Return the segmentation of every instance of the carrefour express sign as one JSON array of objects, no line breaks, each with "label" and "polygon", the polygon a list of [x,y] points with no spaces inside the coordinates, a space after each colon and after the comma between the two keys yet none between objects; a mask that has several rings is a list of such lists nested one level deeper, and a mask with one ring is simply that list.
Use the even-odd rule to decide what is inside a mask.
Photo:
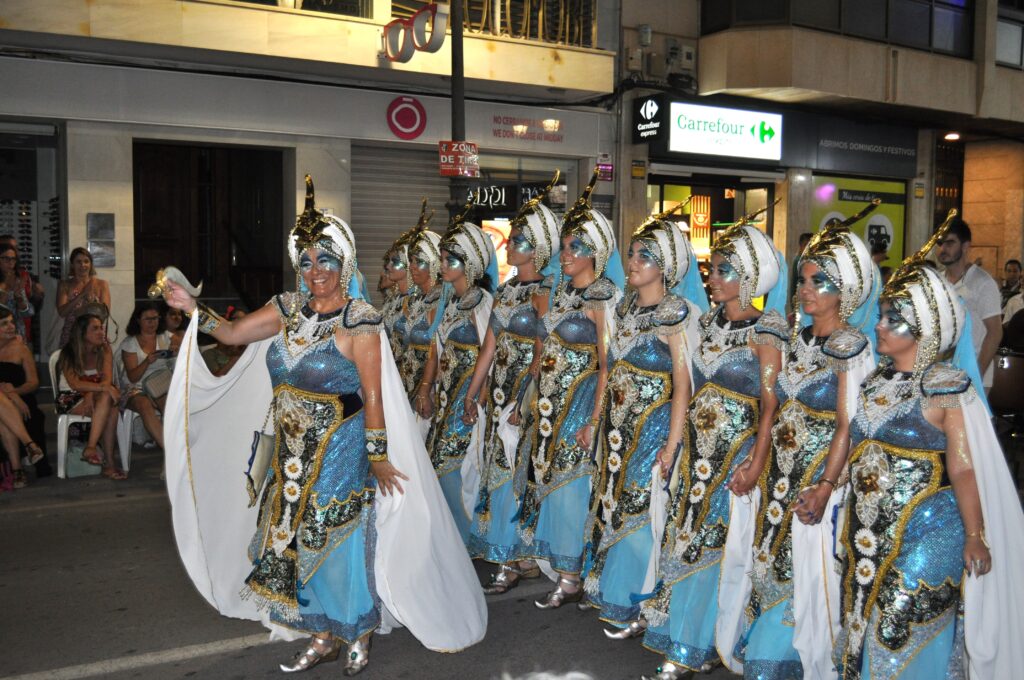
[{"label": "carrefour express sign", "polygon": [[770,160],[780,160],[782,153],[783,118],[781,114],[698,105],[681,102],[671,102],[669,136],[669,150],[673,152]]}]

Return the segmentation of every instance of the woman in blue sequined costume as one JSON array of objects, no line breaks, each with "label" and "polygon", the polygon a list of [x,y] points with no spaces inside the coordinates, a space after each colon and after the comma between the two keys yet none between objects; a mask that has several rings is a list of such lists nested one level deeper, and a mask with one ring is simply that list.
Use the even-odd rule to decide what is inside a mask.
[{"label": "woman in blue sequined costume", "polygon": [[[483,590],[488,594],[500,594],[517,585],[520,579],[540,576],[539,567],[531,561],[516,562],[520,544],[516,514],[525,483],[527,461],[517,457],[521,413],[528,388],[536,377],[539,363],[538,319],[547,311],[549,291],[542,274],[559,249],[559,220],[542,202],[559,177],[557,172],[548,189],[524,204],[511,224],[507,262],[516,268],[516,276],[499,287],[496,294],[489,325],[471,383],[464,400],[463,420],[469,426],[484,418],[483,464],[470,545],[470,555],[502,565]],[[487,395],[481,409],[477,405],[485,382]]]},{"label": "woman in blue sequined costume", "polygon": [[[186,337],[185,355],[172,383],[175,409],[170,409],[169,448],[191,456],[208,438],[215,447],[228,428],[204,426],[199,414],[190,425],[190,399],[205,400],[201,387],[217,391],[217,382],[246,381],[254,355],[264,350],[274,394],[271,409],[275,446],[260,499],[256,533],[248,548],[249,571],[242,597],[256,603],[270,625],[312,635],[307,648],[280,668],[286,672],[302,671],[335,658],[347,647],[345,675],[355,675],[368,664],[370,636],[381,622],[381,604],[424,640],[446,629],[435,641],[450,651],[453,637],[470,644],[482,635],[486,616],[475,606],[476,580],[467,559],[448,561],[443,598],[455,596],[471,605],[461,613],[431,611],[429,630],[425,631],[416,605],[406,603],[409,589],[425,601],[439,599],[438,558],[416,564],[429,549],[410,545],[418,540],[449,556],[459,540],[431,474],[423,485],[423,472],[413,459],[418,441],[400,433],[413,421],[404,399],[396,411],[393,394],[400,389],[379,313],[363,300],[352,232],[344,222],[315,209],[311,179],[307,176],[307,206],[290,235],[288,249],[304,291],[277,295],[266,306],[238,321],[226,321],[195,301],[187,287],[166,282],[166,297],[172,306],[197,313]],[[175,504],[175,526],[186,566],[205,595],[233,570],[234,556],[223,551],[232,538],[196,553],[182,536],[204,541]],[[209,380],[197,374],[195,334],[200,329],[224,343],[252,345],[227,377]],[[188,458],[188,475],[193,495],[206,478],[208,462]],[[168,463],[168,478],[172,499],[177,499],[182,466]],[[219,504],[219,498],[192,498],[192,512],[208,513]],[[400,565],[392,563],[396,537],[415,553]],[[222,595],[210,599],[236,616],[249,613]],[[224,506],[218,513],[220,522],[233,527],[238,506]],[[401,451],[395,454],[410,474],[399,472],[389,459],[389,437]],[[407,483],[413,495],[396,506],[380,499],[402,492]],[[387,532],[377,535],[376,512],[387,516]],[[240,392],[224,406],[240,406],[250,395]],[[416,517],[401,514],[401,508],[412,503]],[[228,455],[235,447],[221,445],[218,454]],[[464,590],[471,578],[473,590]]]},{"label": "woman in blue sequined costume", "polygon": [[838,591],[833,534],[836,510],[845,496],[849,427],[854,412],[858,386],[875,365],[871,341],[855,325],[871,326],[878,293],[877,271],[863,242],[849,231],[849,225],[862,218],[876,203],[844,223],[834,219],[813,237],[798,261],[797,301],[812,323],[804,328],[798,322],[796,335],[783,353],[783,365],[775,386],[780,406],[772,429],[772,450],[754,529],[751,578],[752,591],[746,611],[746,623],[733,655],[748,679],[830,678],[835,676],[829,650],[839,630]]},{"label": "woman in blue sequined costume", "polygon": [[[430,319],[439,302],[442,288],[438,280],[441,268],[440,247],[441,236],[424,228],[412,235],[407,246],[411,278],[420,293],[407,299],[403,307],[403,313],[395,324],[395,333],[403,338],[402,353],[395,356],[401,378],[410,402],[414,400],[423,377],[432,344],[430,334]],[[430,421],[420,419],[424,438]]]},{"label": "woman in blue sequined costume", "polygon": [[464,542],[468,545],[473,511],[478,489],[482,439],[482,423],[467,425],[462,418],[464,402],[487,326],[492,304],[492,292],[497,268],[493,244],[488,236],[476,225],[458,219],[440,242],[441,270],[446,290],[435,312],[430,329],[433,345],[415,401],[421,417],[432,418],[426,445],[434,468]]},{"label": "woman in blue sequined costume", "polygon": [[[989,576],[996,555],[1003,571],[1019,571],[1019,562],[1007,562],[1013,551],[996,541],[991,553],[986,538],[986,514],[1000,524],[1021,524],[1020,504],[1011,495],[1009,505],[990,501],[983,509],[978,480],[990,466],[999,477],[1009,478],[1000,450],[969,440],[966,420],[972,416],[991,432],[969,373],[978,374],[973,348],[956,352],[970,372],[937,358],[950,356],[967,325],[965,309],[947,278],[923,265],[925,255],[945,234],[945,226],[895,273],[882,292],[880,321],[876,327],[881,364],[863,384],[853,425],[850,461],[851,493],[844,536],[845,564],[842,585],[843,632],[836,642],[835,659],[844,680],[906,678],[965,678],[965,650],[972,661],[971,677],[1009,677],[1020,674],[1019,654],[1005,648],[983,664],[974,658],[1000,646],[984,634],[974,635],[977,614],[999,621],[999,611],[969,610],[966,620],[960,613],[962,591],[970,601],[980,583],[1000,589],[998,572]],[[1014,619],[998,622],[1010,642],[1023,617],[1018,608]],[[1013,604],[1022,589],[1018,584],[1016,597],[1004,590],[999,600]]]},{"label": "woman in blue sequined costume", "polygon": [[614,308],[621,296],[622,266],[616,249],[614,231],[608,219],[591,207],[589,200],[597,178],[596,171],[581,197],[564,217],[560,260],[562,281],[553,281],[552,297],[538,332],[543,341],[536,404],[532,407],[520,445],[519,457],[530,459],[526,484],[519,510],[519,530],[523,543],[520,559],[542,559],[559,574],[555,589],[534,604],[541,609],[557,608],[567,601],[579,601],[583,593],[580,581],[593,474],[596,438],[603,408],[598,396],[604,393],[607,381],[607,342],[614,333]]},{"label": "woman in blue sequined costume", "polygon": [[410,303],[423,296],[425,292],[416,285],[412,270],[411,244],[420,234],[426,230],[433,213],[427,214],[427,198],[422,199],[420,215],[415,227],[404,233],[394,242],[385,257],[385,272],[392,285],[388,289],[394,291],[385,300],[381,310],[384,326],[389,338],[393,355],[397,361],[404,355],[408,341],[407,315]]},{"label": "woman in blue sequined costume", "polygon": [[680,225],[665,218],[679,206],[645,221],[633,234],[627,265],[629,289],[615,311],[615,332],[609,346],[610,373],[604,400],[603,461],[597,480],[588,531],[585,585],[587,604],[599,610],[600,619],[616,627],[604,633],[611,639],[625,639],[643,633],[645,623],[640,618],[640,598],[654,586],[647,581],[663,526],[655,518],[664,515],[661,474],[652,480],[652,472],[658,460],[668,469],[683,444],[686,422],[686,408],[691,391],[690,355],[697,342],[697,319],[708,306],[694,253]]},{"label": "woman in blue sequined costume", "polygon": [[[773,390],[789,328],[783,313],[787,287],[784,263],[767,235],[746,223],[754,219],[756,212],[721,234],[712,249],[709,283],[714,308],[700,319],[699,343],[692,359],[694,394],[688,409],[688,454],[679,460],[676,470],[676,493],[669,505],[668,518],[662,540],[657,591],[642,609],[649,626],[643,644],[666,658],[658,671],[657,680],[681,678],[719,663],[719,649],[730,649],[736,639],[717,635],[720,599],[736,597],[721,569],[727,544],[740,546],[748,556],[752,538],[748,529],[753,506],[746,496],[755,487],[769,455],[771,427],[777,403]],[[767,296],[763,313],[752,305],[753,298]]]}]

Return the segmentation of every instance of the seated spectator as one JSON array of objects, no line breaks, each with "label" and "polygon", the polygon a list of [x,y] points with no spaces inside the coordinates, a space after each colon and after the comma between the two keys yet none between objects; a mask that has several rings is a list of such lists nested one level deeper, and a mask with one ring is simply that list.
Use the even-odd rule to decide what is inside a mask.
[{"label": "seated spectator", "polygon": [[10,310],[14,316],[14,321],[18,334],[23,338],[31,340],[27,333],[27,323],[30,329],[30,319],[35,315],[35,310],[29,299],[31,288],[27,290],[25,284],[20,278],[17,267],[18,259],[17,250],[9,245],[2,245],[0,249],[0,305]]},{"label": "seated spectator", "polygon": [[171,335],[164,330],[164,319],[161,302],[146,301],[137,303],[126,329],[127,336],[118,349],[124,365],[121,408],[132,410],[140,415],[147,431],[156,443],[163,449],[163,427],[160,413],[164,410],[166,395],[174,353],[171,347]]},{"label": "seated spectator", "polygon": [[56,304],[56,313],[64,319],[60,342],[61,347],[66,346],[76,319],[81,313],[89,313],[98,317],[105,325],[110,308],[110,294],[108,282],[98,278],[92,264],[92,254],[85,248],[77,247],[71,251],[69,277],[61,281],[58,286]]},{"label": "seated spectator", "polygon": [[165,331],[169,334],[171,341],[170,348],[176,355],[180,346],[187,326],[184,313],[180,310],[171,307],[163,303],[162,306]]},{"label": "seated spectator", "polygon": [[[56,406],[57,412],[90,416],[92,420],[82,460],[102,467],[102,475],[115,480],[122,480],[127,477],[115,462],[116,432],[119,414],[117,407],[121,393],[113,383],[113,357],[103,320],[93,314],[81,314],[74,321],[67,344],[62,348],[58,365],[60,374],[59,394]],[[97,447],[102,436],[102,451]]]},{"label": "seated spectator", "polygon": [[1021,293],[1021,262],[1016,259],[1008,259],[1004,266],[1004,283],[1000,290],[1001,296],[1001,301],[1004,309],[1010,299]]},{"label": "seated spectator", "polygon": [[[36,314],[38,314],[45,297],[43,286],[39,283],[37,278],[21,267],[19,260],[15,262],[15,271],[17,278]],[[18,246],[17,239],[12,235],[0,236],[0,250],[12,249],[18,254]],[[32,318],[24,318],[25,333],[24,337],[27,343],[32,344]]]},{"label": "seated spectator", "polygon": [[[223,376],[233,367],[245,349],[247,345],[231,346],[217,341],[215,345],[202,352],[203,359],[213,375],[218,376]],[[246,317],[246,311],[234,308],[229,308],[225,316],[226,320],[233,321]]]},{"label": "seated spectator", "polygon": [[[17,333],[12,313],[5,308],[0,307],[0,392],[9,398],[25,420],[27,431],[33,441],[38,442],[44,455],[34,463],[37,477],[46,477],[53,473],[45,454],[45,417],[38,407],[34,392],[39,386],[39,382],[35,360],[30,349]],[[35,457],[25,452],[30,461]]]}]

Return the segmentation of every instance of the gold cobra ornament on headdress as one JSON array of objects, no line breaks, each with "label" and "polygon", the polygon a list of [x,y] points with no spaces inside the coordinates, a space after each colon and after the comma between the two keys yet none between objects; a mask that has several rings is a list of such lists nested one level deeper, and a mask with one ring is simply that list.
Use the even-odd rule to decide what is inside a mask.
[{"label": "gold cobra ornament on headdress", "polygon": [[510,224],[511,228],[522,229],[526,223],[526,216],[536,210],[537,208],[547,196],[556,184],[560,177],[560,170],[556,169],[553,177],[546,187],[539,193],[520,207]]},{"label": "gold cobra ornament on headdress", "polygon": [[306,194],[304,211],[298,218],[292,232],[296,237],[294,246],[299,252],[315,246],[323,235],[323,230],[330,224],[315,206],[314,187],[311,176],[305,174]]},{"label": "gold cobra ornament on headdress", "polygon": [[396,240],[392,248],[406,246],[411,246],[423,232],[428,230],[428,225],[434,214],[433,209],[427,214],[428,199],[424,197],[421,204],[421,209],[419,217],[415,226],[400,235]]},{"label": "gold cobra ornament on headdress", "polygon": [[677,211],[680,211],[688,205],[694,196],[692,194],[683,201],[679,202],[670,209],[654,215],[650,216],[635,229],[632,235],[632,240],[642,239],[651,235],[652,232],[659,228],[660,223]]},{"label": "gold cobra ornament on headdress", "polygon": [[909,286],[918,281],[917,271],[924,266],[927,255],[946,235],[959,212],[955,209],[950,209],[946,219],[924,245],[917,252],[906,258],[892,275],[882,290],[880,297],[891,300],[910,297]]},{"label": "gold cobra ornament on headdress", "polygon": [[832,217],[818,232],[814,233],[799,259],[807,259],[819,256],[829,257],[832,249],[839,246],[845,246],[841,236],[850,232],[850,227],[866,217],[881,204],[881,199],[875,198],[859,212],[844,220]]},{"label": "gold cobra ornament on headdress", "polygon": [[591,197],[596,185],[599,175],[599,168],[595,166],[591,179],[584,188],[580,196],[570,209],[566,212],[563,218],[563,224],[561,233],[563,237],[571,233],[582,224],[591,219],[589,213],[593,208],[591,204]]},{"label": "gold cobra ornament on headdress", "polygon": [[474,205],[474,198],[471,191],[470,194],[466,202],[461,211],[456,213],[450,220],[445,235],[446,236],[452,232],[465,222]]},{"label": "gold cobra ornament on headdress", "polygon": [[723,252],[729,250],[733,250],[732,242],[742,231],[744,227],[750,224],[758,217],[774,207],[781,201],[781,197],[775,199],[772,203],[760,209],[743,216],[740,220],[728,227],[719,234],[715,244],[711,249],[713,251]]}]

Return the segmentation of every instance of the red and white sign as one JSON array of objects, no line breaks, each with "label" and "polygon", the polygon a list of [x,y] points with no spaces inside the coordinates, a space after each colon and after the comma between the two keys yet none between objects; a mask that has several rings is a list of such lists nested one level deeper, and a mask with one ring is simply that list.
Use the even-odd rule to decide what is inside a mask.
[{"label": "red and white sign", "polygon": [[448,176],[479,177],[479,157],[477,144],[463,141],[439,141],[439,164],[441,176]]},{"label": "red and white sign", "polygon": [[386,119],[389,128],[396,137],[403,140],[413,140],[420,136],[426,127],[427,117],[426,111],[422,104],[415,98],[406,96],[400,96],[391,101],[387,109]]},{"label": "red and white sign", "polygon": [[431,3],[422,8],[407,19],[396,19],[385,25],[383,31],[383,41],[384,53],[387,59],[394,62],[408,62],[416,51],[436,52],[442,47],[448,24],[449,8],[447,4]]}]

